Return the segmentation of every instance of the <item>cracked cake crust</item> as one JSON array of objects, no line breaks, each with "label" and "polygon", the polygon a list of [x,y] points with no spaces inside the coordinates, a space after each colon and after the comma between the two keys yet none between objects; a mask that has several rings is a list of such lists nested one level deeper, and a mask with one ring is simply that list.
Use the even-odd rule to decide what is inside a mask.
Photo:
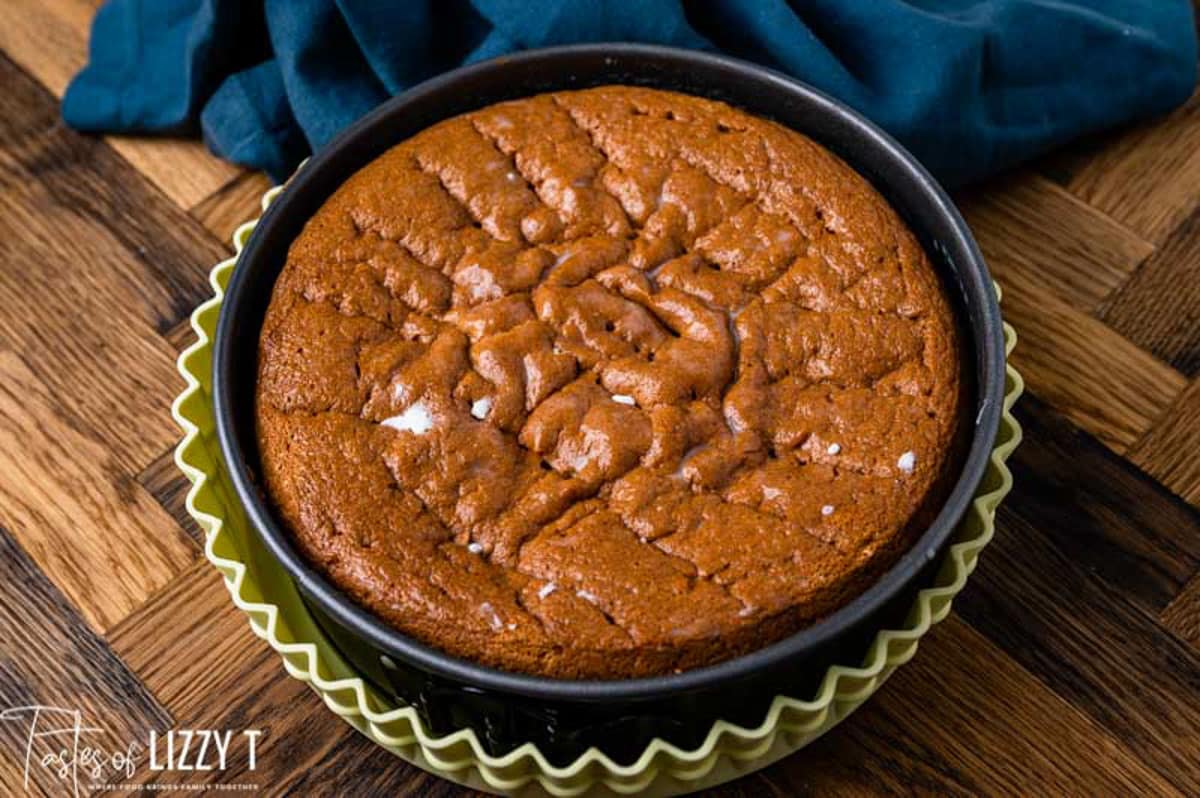
[{"label": "cracked cake crust", "polygon": [[877,578],[927,524],[953,473],[963,397],[955,319],[926,255],[893,210],[859,175],[807,137],[719,103],[659,90],[612,86],[506,102],[439,123],[394,147],[350,178],[305,225],[276,284],[261,334],[256,410],[265,490],[307,557],[344,591],[403,632],[450,653],[503,669],[564,678],[618,678],[662,674],[710,664],[773,642],[827,615]]}]

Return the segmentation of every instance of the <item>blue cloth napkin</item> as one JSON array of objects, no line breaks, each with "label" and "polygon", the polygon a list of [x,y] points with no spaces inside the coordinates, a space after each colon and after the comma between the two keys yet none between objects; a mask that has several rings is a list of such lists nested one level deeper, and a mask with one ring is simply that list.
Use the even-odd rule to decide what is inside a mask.
[{"label": "blue cloth napkin", "polygon": [[224,0],[110,0],[97,12],[92,31],[89,63],[72,81],[62,102],[65,122],[84,131],[202,134],[214,153],[284,179],[302,158],[389,96],[447,69],[526,48],[587,41],[637,41],[721,51],[782,70],[843,100],[894,134],[947,185],[958,185],[1010,166],[1083,133],[1166,111],[1190,96],[1197,68],[1196,34],[1190,0],[681,0]]}]

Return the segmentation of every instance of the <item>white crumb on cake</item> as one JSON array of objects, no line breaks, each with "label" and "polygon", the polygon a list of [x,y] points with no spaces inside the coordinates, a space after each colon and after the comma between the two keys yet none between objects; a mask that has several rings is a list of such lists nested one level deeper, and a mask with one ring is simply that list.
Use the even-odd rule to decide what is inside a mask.
[{"label": "white crumb on cake", "polygon": [[488,397],[484,397],[473,401],[471,408],[471,415],[475,418],[481,420],[487,416],[492,406],[492,400]]},{"label": "white crumb on cake", "polygon": [[381,424],[401,432],[407,431],[419,435],[423,435],[433,427],[433,417],[423,402],[419,401],[411,405],[400,414],[386,419]]},{"label": "white crumb on cake", "polygon": [[480,612],[483,612],[488,619],[489,623],[493,630],[498,631],[505,626],[503,621],[493,607],[489,602],[485,602],[480,605]]}]

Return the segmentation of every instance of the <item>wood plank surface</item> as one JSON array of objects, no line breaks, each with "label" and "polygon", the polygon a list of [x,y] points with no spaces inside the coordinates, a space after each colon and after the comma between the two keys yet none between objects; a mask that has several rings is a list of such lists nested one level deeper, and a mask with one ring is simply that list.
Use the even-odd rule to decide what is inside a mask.
[{"label": "wood plank surface", "polygon": [[1127,279],[1153,251],[1155,247],[1047,179],[1024,173],[968,193],[958,200],[995,278],[1003,284],[1030,284],[1085,313],[1092,311]]},{"label": "wood plank surface", "polygon": [[[33,717],[21,708],[40,706],[80,712],[88,725],[102,729],[88,739],[94,746],[121,747],[127,739],[144,738],[149,729],[161,730],[171,727],[172,716],[79,614],[69,598],[57,589],[5,528],[0,526],[0,627],[3,631],[0,661],[0,712],[12,711],[12,717],[0,721],[0,781],[6,795],[14,795],[27,788],[30,794],[53,796],[69,794],[71,784],[38,764],[36,756],[27,778],[23,765]],[[35,745],[38,757],[54,750],[61,739],[43,739]],[[47,713],[47,719],[58,724],[40,729],[59,728],[63,721],[57,713]]]},{"label": "wood plank surface", "polygon": [[[781,795],[887,791],[895,794],[962,795],[1066,795],[1086,783],[1093,794],[1120,795],[1145,791],[1164,796],[1183,794],[1124,748],[1120,742],[1017,665],[1004,652],[955,617],[923,642],[920,657],[897,673],[880,694],[839,732],[796,754],[796,764],[777,775],[768,770],[759,781],[775,784]],[[742,794],[759,795],[750,776]],[[1039,728],[1037,736],[1028,734],[1029,728]]]},{"label": "wood plank surface", "polygon": [[1014,460],[1014,477],[1026,487],[1001,509],[1002,530],[957,608],[962,617],[1064,698],[1110,730],[1128,747],[1189,795],[1200,789],[1200,706],[1194,686],[1200,683],[1200,657],[1185,645],[1200,548],[1200,513],[1130,465],[1111,455],[1030,396],[1019,414],[1030,438]]},{"label": "wood plank surface", "polygon": [[1200,203],[1200,98],[1194,96],[1187,104],[1163,119],[1149,120],[1100,141],[1100,146],[1067,178],[1067,188],[1087,204],[1119,221],[1151,243],[1161,243]]},{"label": "wood plank surface", "polygon": [[1161,617],[1164,626],[1181,639],[1200,651],[1200,574],[1191,580],[1164,611]]},{"label": "wood plank surface", "polygon": [[1011,358],[1032,391],[1068,417],[1075,424],[1120,452],[1144,435],[1187,385],[1186,377],[1126,339],[1094,317],[1080,311],[1037,285],[1016,280],[1003,283],[1005,302],[1003,312],[1006,319],[1020,331],[1021,344]]},{"label": "wood plank surface", "polygon": [[1200,450],[1200,379],[1192,382],[1128,454],[1131,460],[1164,485],[1191,503],[1200,506],[1200,457],[1195,456]]},{"label": "wood plank surface", "polygon": [[[115,624],[194,560],[198,553],[168,514],[134,479],[122,475],[105,446],[73,428],[55,413],[56,398],[13,352],[0,351],[0,472],[6,476],[0,490],[0,512],[6,525],[43,571],[69,597],[97,631],[103,631]],[[79,534],[80,523],[86,524],[86,534]]]},{"label": "wood plank surface", "polygon": [[0,304],[0,335],[24,356],[27,365],[81,425],[110,448],[115,458],[128,472],[137,472],[177,441],[178,431],[169,415],[161,412],[182,386],[169,345],[159,333],[179,323],[208,294],[207,269],[226,252],[193,218],[151,188],[142,176],[101,143],[66,129],[55,121],[55,99],[0,55],[0,191]]},{"label": "wood plank surface", "polygon": [[240,175],[191,209],[191,213],[206,229],[232,252],[232,237],[237,228],[247,221],[258,217],[261,213],[261,199],[272,183],[263,173],[249,172]]},{"label": "wood plank surface", "polygon": [[[821,741],[773,766],[707,793],[720,796],[865,795],[1200,795],[1200,98],[1193,101],[1163,118],[1090,137],[1028,167],[960,193],[959,201],[1004,292],[1004,314],[1021,336],[1014,360],[1031,390],[1018,406],[1027,437],[1012,460],[1016,486],[1000,512],[997,534],[951,615],[869,703]],[[57,102],[84,58],[95,0],[6,0],[0,6],[0,709],[43,703],[74,706],[99,726],[103,745],[176,728],[263,729],[256,771],[237,756],[226,771],[157,773],[143,768],[109,795],[254,786],[265,795],[377,794],[455,796],[469,793],[393,758],[336,718],[310,689],[292,679],[231,602],[221,578],[201,556],[202,538],[184,506],[188,485],[172,461],[178,435],[168,407],[182,386],[173,361],[194,338],[186,317],[208,295],[207,270],[231,252],[232,230],[255,215],[267,178],[220,162],[195,141],[84,136],[63,126]],[[0,795],[62,795],[63,781],[39,768],[25,788],[22,724],[0,721]]]},{"label": "wood plank surface", "polygon": [[1196,267],[1200,260],[1200,210],[1184,220],[1131,278],[1103,304],[1099,317],[1106,325],[1137,346],[1153,354],[1188,376],[1200,376],[1200,282],[1195,279]]},{"label": "wood plank surface", "polygon": [[[87,37],[92,16],[98,4],[95,0],[4,0],[0,5],[0,50],[27,71],[57,97],[61,97],[71,79],[85,63]],[[202,201],[236,176],[239,169],[213,156],[199,141],[150,137],[115,137],[108,139],[110,146],[176,204],[187,209]],[[8,85],[1,77],[0,85]]]},{"label": "wood plank surface", "polygon": [[1011,467],[1021,489],[1006,506],[1051,537],[1064,555],[1152,615],[1158,613],[1200,568],[1200,518],[1193,508],[1054,412],[1034,395],[1021,401],[1018,414],[1027,438],[1012,458]]}]

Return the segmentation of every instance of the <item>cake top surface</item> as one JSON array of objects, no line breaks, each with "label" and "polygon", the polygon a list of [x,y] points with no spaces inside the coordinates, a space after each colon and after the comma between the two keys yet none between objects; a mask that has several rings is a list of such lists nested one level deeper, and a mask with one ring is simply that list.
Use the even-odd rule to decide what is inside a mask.
[{"label": "cake top surface", "polygon": [[257,413],[265,489],[308,558],[352,597],[417,639],[489,665],[552,676],[613,678],[663,673],[718,661],[776,640],[837,608],[895,559],[945,477],[961,403],[956,327],[936,276],[914,237],[870,185],[830,153],[798,133],[716,102],[658,90],[614,86],[513,100],[445,121],[392,148],[348,180],[311,219],[291,248],[261,332]]}]

